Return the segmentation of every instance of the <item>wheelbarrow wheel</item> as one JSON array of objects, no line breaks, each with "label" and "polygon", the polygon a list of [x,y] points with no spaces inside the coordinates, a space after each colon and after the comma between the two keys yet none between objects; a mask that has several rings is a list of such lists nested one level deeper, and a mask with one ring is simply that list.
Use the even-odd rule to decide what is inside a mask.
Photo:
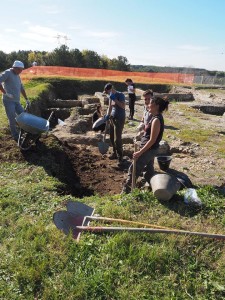
[{"label": "wheelbarrow wheel", "polygon": [[26,151],[30,149],[35,142],[39,139],[39,135],[35,135],[24,131],[24,130],[21,129],[19,134],[18,145],[19,146],[21,150]]}]

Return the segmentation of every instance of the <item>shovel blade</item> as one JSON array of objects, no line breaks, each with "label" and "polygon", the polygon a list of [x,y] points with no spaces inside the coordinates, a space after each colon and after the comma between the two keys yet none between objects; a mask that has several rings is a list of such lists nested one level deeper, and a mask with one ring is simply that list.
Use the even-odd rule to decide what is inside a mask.
[{"label": "shovel blade", "polygon": [[109,148],[109,144],[104,142],[99,142],[98,145],[99,151],[102,155],[106,154]]},{"label": "shovel blade", "polygon": [[[94,208],[91,207],[83,203],[76,201],[68,201],[66,205],[67,209],[67,211],[72,213],[76,216],[92,216],[94,213]],[[88,226],[89,224],[89,223],[88,219],[85,218],[83,226]]]},{"label": "shovel blade", "polygon": [[67,209],[67,211],[71,212],[76,215],[81,216],[89,216],[93,215],[95,209],[81,202],[77,201],[68,201],[66,205]]},{"label": "shovel blade", "polygon": [[72,231],[73,237],[75,239],[78,241],[80,237],[80,233],[81,233],[77,228],[76,230],[76,226],[84,226],[85,221],[85,217],[83,216],[78,216],[72,213],[73,212],[63,211],[57,211],[59,212],[55,212],[53,216],[53,221],[57,228],[61,230],[67,235]]}]

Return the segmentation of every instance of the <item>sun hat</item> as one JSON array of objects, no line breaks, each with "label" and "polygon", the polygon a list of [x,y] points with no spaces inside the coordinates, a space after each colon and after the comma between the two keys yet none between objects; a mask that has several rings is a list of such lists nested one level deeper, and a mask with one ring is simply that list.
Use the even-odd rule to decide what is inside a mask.
[{"label": "sun hat", "polygon": [[17,60],[15,61],[14,62],[12,67],[19,68],[24,68],[24,66],[23,62]]}]

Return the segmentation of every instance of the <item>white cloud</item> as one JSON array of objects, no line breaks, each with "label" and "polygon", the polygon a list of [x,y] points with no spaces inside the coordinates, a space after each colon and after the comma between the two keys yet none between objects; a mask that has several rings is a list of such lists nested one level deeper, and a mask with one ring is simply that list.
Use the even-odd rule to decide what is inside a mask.
[{"label": "white cloud", "polygon": [[208,47],[203,46],[187,45],[181,45],[177,47],[178,49],[192,51],[198,52],[203,51],[205,51],[209,49]]},{"label": "white cloud", "polygon": [[30,21],[23,21],[22,24],[25,25],[30,25],[31,24]]},{"label": "white cloud", "polygon": [[12,28],[6,28],[5,31],[6,32],[10,33],[15,32],[17,32],[17,30]]}]

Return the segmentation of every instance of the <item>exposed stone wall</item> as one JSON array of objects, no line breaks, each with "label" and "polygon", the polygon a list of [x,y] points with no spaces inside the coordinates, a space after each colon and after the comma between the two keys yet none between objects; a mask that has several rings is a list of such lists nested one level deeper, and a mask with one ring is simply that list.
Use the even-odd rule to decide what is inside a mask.
[{"label": "exposed stone wall", "polygon": [[222,116],[225,112],[225,106],[206,105],[191,105],[192,108],[198,109],[204,113],[209,114],[217,115],[221,115]]}]

